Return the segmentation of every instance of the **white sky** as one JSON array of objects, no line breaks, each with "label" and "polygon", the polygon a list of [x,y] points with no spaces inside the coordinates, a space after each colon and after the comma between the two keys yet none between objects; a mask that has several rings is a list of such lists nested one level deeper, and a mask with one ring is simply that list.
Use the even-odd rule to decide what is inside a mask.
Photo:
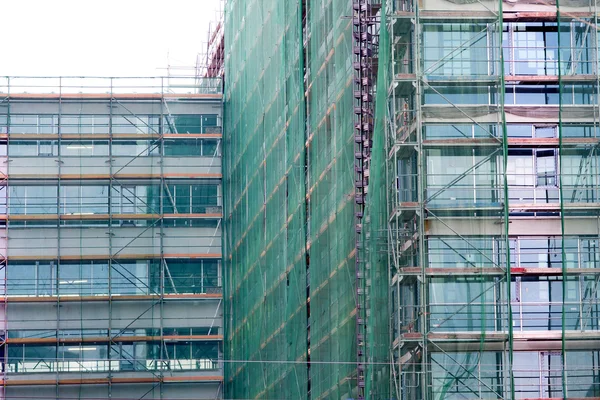
[{"label": "white sky", "polygon": [[215,20],[220,0],[0,0],[0,24],[2,28],[2,44],[0,48],[0,76],[167,76],[166,66],[195,66],[196,55],[204,49],[210,20]]}]

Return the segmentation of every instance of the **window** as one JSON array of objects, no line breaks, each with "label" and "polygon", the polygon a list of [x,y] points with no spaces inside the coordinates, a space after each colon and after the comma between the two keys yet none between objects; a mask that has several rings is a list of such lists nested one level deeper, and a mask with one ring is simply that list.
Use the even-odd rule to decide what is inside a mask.
[{"label": "window", "polygon": [[555,126],[534,126],[534,137],[539,138],[553,138],[557,137],[557,127]]},{"label": "window", "polygon": [[527,204],[542,203],[553,203],[558,202],[559,191],[558,190],[558,149],[510,149],[508,154],[507,175],[507,181],[509,188],[509,201],[512,203],[523,203]]},{"label": "window", "polygon": [[492,87],[483,85],[479,86],[470,86],[462,85],[444,86],[429,84],[424,89],[423,103],[429,105],[443,105],[460,104],[467,105],[496,104],[496,96],[497,90]]},{"label": "window", "polygon": [[559,352],[541,351],[543,352],[515,352],[513,356],[513,365],[515,392],[516,398],[562,398],[562,373],[563,369],[562,358],[562,354]]},{"label": "window", "polygon": [[[508,388],[508,394],[504,391],[507,386],[505,382],[505,376],[503,372],[505,358],[501,352],[484,351],[474,352],[451,352],[442,351],[430,353],[431,389],[432,393],[431,398],[448,400],[485,399],[510,397],[510,388]],[[407,391],[413,391],[417,393],[410,399],[418,399],[422,384],[420,382],[422,371],[414,372],[410,370],[408,374],[403,368],[402,375],[406,374],[412,385]]]},{"label": "window", "polygon": [[587,84],[564,84],[561,91],[558,85],[539,85],[507,84],[505,88],[505,104],[528,105],[587,105],[594,104],[595,98],[594,86]]},{"label": "window", "polygon": [[[560,26],[555,22],[527,22],[504,24],[503,41],[505,65],[505,73],[513,75],[559,75],[559,57],[561,62],[560,71],[561,75],[586,74],[592,73],[591,46],[588,22],[581,20],[574,20],[570,22],[561,22]],[[561,43],[559,49],[559,34]]]},{"label": "window", "polygon": [[208,114],[204,115],[165,115],[163,130],[166,133],[190,134],[207,133],[213,133],[215,129],[213,128],[218,126],[218,115],[214,114]]},{"label": "window", "polygon": [[127,115],[119,115],[113,116],[112,123],[112,132],[115,134],[140,134],[159,133],[158,126],[158,116],[139,115],[129,114]]},{"label": "window", "polygon": [[61,186],[60,207],[61,213],[74,215],[97,214],[108,214],[108,186]]},{"label": "window", "polygon": [[10,156],[58,156],[58,150],[57,141],[49,141],[10,141],[10,144],[8,148]]},{"label": "window", "polygon": [[114,140],[112,143],[112,156],[126,156],[130,157],[143,156],[149,156],[160,155],[160,142],[151,140]]},{"label": "window", "polygon": [[220,140],[216,139],[176,139],[172,140],[166,139],[164,142],[164,156],[206,156],[211,157],[220,155]]},{"label": "window", "polygon": [[221,151],[220,147],[221,141],[219,140],[209,140],[207,139],[202,141],[202,155],[205,156],[217,156],[221,155]]},{"label": "window", "polygon": [[[431,278],[428,291],[429,299],[429,326],[431,331],[440,332],[480,332],[484,329],[489,331],[502,330],[501,319],[485,318],[486,315],[495,315],[495,292],[503,291],[503,284],[495,278],[486,278],[481,276],[473,277],[460,277],[452,275],[446,278]],[[467,314],[470,318],[464,318]]]},{"label": "window", "polygon": [[561,129],[561,134],[563,138],[568,137],[597,137],[597,128],[592,125],[570,124],[562,124]]},{"label": "window", "polygon": [[54,134],[58,133],[58,116],[54,115],[35,115],[13,114],[10,117],[10,134]]},{"label": "window", "polygon": [[491,268],[496,267],[495,250],[499,244],[498,240],[492,237],[486,238],[469,237],[464,239],[460,239],[453,237],[432,237],[427,240],[427,246],[428,268]]},{"label": "window", "polygon": [[515,255],[518,265],[524,268],[562,268],[562,241],[560,238],[548,237],[539,237],[537,238],[519,238],[517,241],[517,251]]},{"label": "window", "polygon": [[[175,294],[190,293],[194,294],[205,293],[213,293],[220,292],[221,280],[218,260],[196,260],[198,259],[186,260],[171,259],[163,261],[165,278],[164,287],[165,293],[171,293]],[[161,262],[157,260],[152,262],[151,267],[151,287],[153,291],[160,292],[161,280]]]},{"label": "window", "polygon": [[471,125],[453,124],[451,125],[427,125],[423,128],[425,136],[425,139],[436,139],[459,138],[483,138],[498,137],[498,125],[487,125],[483,124]]},{"label": "window", "polygon": [[108,156],[109,152],[108,141],[62,141],[60,148],[61,156],[83,157],[92,156]]},{"label": "window", "polygon": [[102,133],[100,132],[94,132],[94,116],[90,115],[71,115],[67,114],[65,115],[61,115],[60,122],[60,128],[61,134],[83,134]]},{"label": "window", "polygon": [[[130,185],[124,185],[120,186],[113,186],[111,196],[111,212],[115,214],[156,214],[160,213],[160,193],[158,185],[140,185],[136,186]],[[129,221],[126,223],[135,224],[139,223],[142,221]]]},{"label": "window", "polygon": [[166,185],[163,191],[163,205],[165,214],[210,213],[210,208],[221,205],[218,185],[210,184],[199,184],[197,185]]},{"label": "window", "polygon": [[543,22],[529,22],[527,23],[513,23],[505,25],[504,30],[505,42],[508,46],[504,48],[504,53],[505,60],[509,60],[509,71],[514,75],[556,75],[558,71],[558,35],[557,24],[554,22],[549,23]]},{"label": "window", "polygon": [[425,47],[424,54],[424,75],[458,76],[487,75],[491,74],[493,65],[488,60],[488,41],[493,40],[493,31],[490,36],[487,31],[493,29],[486,24],[464,23],[430,23],[424,25],[423,42]]},{"label": "window", "polygon": [[13,215],[18,214],[57,214],[57,186],[9,186],[9,214]]},{"label": "window", "polygon": [[76,295],[80,296],[93,295],[103,295],[109,293],[108,267],[108,263],[99,261],[81,262],[61,262],[59,271],[58,284],[58,293],[61,295]]},{"label": "window", "polygon": [[8,118],[7,115],[0,115],[0,134],[6,134],[8,130],[7,127]]},{"label": "window", "polygon": [[127,261],[117,262],[113,261],[111,265],[111,290],[113,294],[128,294],[132,295],[139,294],[144,294],[159,293],[161,291],[151,292],[149,284],[149,265],[150,261],[144,260],[137,261]]},{"label": "window", "polygon": [[501,194],[501,185],[500,181],[501,175],[497,172],[500,166],[497,151],[486,149],[472,149],[446,147],[442,148],[427,150],[426,154],[427,168],[426,184],[427,186],[426,201],[430,207],[453,205],[452,206],[498,205]]},{"label": "window", "polygon": [[55,294],[56,286],[56,268],[54,262],[23,262],[13,261],[7,267],[7,277],[11,277],[7,281],[7,291],[9,296],[49,296]]},{"label": "window", "polygon": [[38,155],[41,156],[52,156],[57,154],[56,149],[57,146],[56,141],[38,141]]}]

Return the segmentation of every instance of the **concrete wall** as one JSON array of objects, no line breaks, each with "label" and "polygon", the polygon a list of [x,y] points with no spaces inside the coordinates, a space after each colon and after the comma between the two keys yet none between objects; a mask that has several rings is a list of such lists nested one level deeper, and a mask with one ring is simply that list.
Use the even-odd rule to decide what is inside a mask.
[{"label": "concrete wall", "polygon": [[77,157],[10,157],[8,161],[8,172],[11,178],[30,177],[43,177],[54,178],[67,175],[84,178],[88,175],[96,176],[101,175],[108,177],[111,173],[117,176],[149,177],[153,175],[158,176],[162,173],[166,175],[198,175],[202,174],[221,175],[221,157],[162,157],[142,156],[135,158],[136,154],[130,156],[96,157],[81,158]]},{"label": "concrete wall", "polygon": [[[184,100],[168,101],[168,111],[162,102],[157,100],[138,102],[124,100],[114,101],[112,104],[112,113],[121,115],[132,114],[146,115],[155,114],[168,114],[169,110],[171,114],[216,114],[222,117],[222,107],[220,101],[212,99],[208,100]],[[21,101],[11,100],[11,105],[10,110],[11,114],[60,114],[92,114],[105,115],[110,113],[109,107],[111,103],[107,100],[78,101],[68,100],[63,100],[59,106],[58,101],[51,100],[39,101],[35,100],[25,101]]]},{"label": "concrete wall", "polygon": [[166,300],[161,308],[161,304],[155,300],[139,301],[113,301],[111,305],[107,302],[62,302],[58,305],[50,300],[48,303],[9,303],[7,307],[8,330],[46,330],[62,329],[69,330],[92,329],[108,329],[110,320],[110,326],[114,329],[138,329],[159,328],[162,321],[163,327],[174,328],[215,327],[219,329],[223,326],[222,319],[222,303],[217,299],[200,299],[196,300]]},{"label": "concrete wall", "polygon": [[145,399],[149,400],[160,399],[178,400],[176,399],[213,400],[221,397],[219,383],[210,383],[166,383],[162,385],[150,384],[114,384],[110,388],[106,385],[77,385],[59,386],[57,395],[57,390],[55,386],[15,386],[6,388],[6,400],[34,400],[59,398],[60,399],[83,399],[95,400],[112,398],[116,400],[125,399]]},{"label": "concrete wall", "polygon": [[[107,227],[97,228],[79,228],[61,227],[60,232],[56,227],[40,228],[10,228],[8,236],[8,257],[25,257],[30,258],[40,257],[44,259],[61,256],[104,256],[108,259],[111,255],[110,246],[112,244],[112,256],[121,257],[132,255],[161,255],[161,233],[159,225],[151,227],[116,227],[111,230]],[[202,227],[172,227],[163,229],[162,244],[162,250],[164,254],[221,254],[221,226],[217,227],[215,222],[215,227],[206,228]],[[112,243],[109,243],[109,235],[112,231]]]}]

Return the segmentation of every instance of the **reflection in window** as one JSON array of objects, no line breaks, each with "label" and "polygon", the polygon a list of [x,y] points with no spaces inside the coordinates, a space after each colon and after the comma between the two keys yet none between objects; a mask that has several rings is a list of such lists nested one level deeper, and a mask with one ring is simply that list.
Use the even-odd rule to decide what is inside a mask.
[{"label": "reflection in window", "polygon": [[163,195],[163,213],[168,214],[207,213],[215,212],[214,207],[221,204],[218,185],[206,184],[184,185],[173,185],[169,184],[164,186]]},{"label": "reflection in window", "polygon": [[215,114],[209,114],[205,115],[166,115],[164,119],[163,131],[166,133],[192,134],[205,133],[212,133],[211,128],[218,126],[218,116]]},{"label": "reflection in window", "polygon": [[562,398],[562,373],[563,369],[562,360],[562,356],[560,352],[515,352],[513,356],[513,367],[515,390],[515,394],[520,398]]},{"label": "reflection in window", "polygon": [[473,277],[461,277],[455,276],[447,278],[431,278],[429,288],[429,327],[432,332],[465,332],[472,331],[479,332],[483,330],[493,331],[502,330],[502,319],[493,317],[496,311],[495,306],[495,293],[501,293],[505,284],[496,278],[485,278],[481,276]]},{"label": "reflection in window", "polygon": [[9,189],[9,214],[57,214],[57,186],[11,186]]},{"label": "reflection in window", "polygon": [[553,203],[557,202],[559,196],[557,171],[558,159],[558,149],[510,149],[508,154],[507,173],[507,181],[509,188],[509,201],[513,203]]},{"label": "reflection in window", "polygon": [[[514,376],[514,398],[520,399],[529,398],[563,398],[563,368],[569,378],[564,382],[570,398],[580,398],[597,397],[600,393],[600,387],[596,370],[600,360],[600,352],[596,350],[567,350],[564,356],[565,362],[563,366],[563,354],[559,351],[513,351],[512,372]],[[506,380],[510,373],[505,353],[492,351],[462,352],[444,352],[430,352],[433,399],[441,399],[462,400],[468,398],[476,399],[501,398],[511,397],[511,384]]]},{"label": "reflection in window", "polygon": [[[218,260],[183,260],[170,259],[164,261],[164,273],[165,277],[164,288],[165,293],[172,294],[178,294],[189,293],[193,294],[206,293],[216,293],[220,292],[221,282],[219,267],[220,264]],[[161,266],[159,261],[153,261],[151,269],[152,273],[151,278],[151,284],[152,290],[160,292],[161,278]]]},{"label": "reflection in window", "polygon": [[54,134],[58,133],[58,116],[49,114],[34,115],[14,114],[10,114],[10,134]]},{"label": "reflection in window", "polygon": [[0,133],[6,133],[9,125],[11,134],[63,134],[67,135],[80,134],[109,134],[112,127],[112,134],[160,134],[162,128],[164,133],[211,133],[220,133],[220,129],[215,129],[219,124],[219,118],[217,114],[162,115],[137,115],[129,113],[128,114],[112,115],[112,122],[110,114],[62,114],[59,122],[59,114],[11,114],[9,119],[5,115],[0,117]]},{"label": "reflection in window", "polygon": [[112,143],[112,156],[126,156],[130,157],[147,156],[153,156],[160,155],[160,141],[146,140],[114,140]]},{"label": "reflection in window", "polygon": [[7,277],[11,277],[7,281],[7,292],[9,296],[50,296],[56,294],[56,267],[54,262],[21,262],[13,261],[7,267]]},{"label": "reflection in window", "polygon": [[60,195],[60,212],[64,214],[78,215],[95,214],[108,214],[108,186],[61,186]]},{"label": "reflection in window", "polygon": [[108,262],[90,262],[86,263],[74,262],[61,262],[58,280],[58,293],[61,295],[77,295],[81,296],[100,295],[106,295],[108,292],[109,281]]},{"label": "reflection in window", "polygon": [[9,148],[10,156],[58,156],[58,150],[57,141],[45,140],[40,141],[36,140],[37,141],[11,141]]},{"label": "reflection in window", "polygon": [[204,156],[211,157],[220,155],[220,140],[214,139],[176,139],[174,140],[164,139],[164,156]]},{"label": "reflection in window", "polygon": [[497,100],[497,89],[486,85],[476,86],[453,85],[449,86],[434,85],[428,84],[424,90],[423,103],[429,105],[450,105],[454,104],[471,105],[483,105],[496,104]]},{"label": "reflection in window", "polygon": [[513,84],[507,84],[505,88],[505,104],[509,105],[513,104],[518,105],[585,105],[595,104],[596,96],[594,85],[586,84],[564,84],[560,90],[558,85],[535,85]]},{"label": "reflection in window", "polygon": [[471,23],[428,23],[423,25],[424,53],[424,73],[428,75],[461,76],[488,75],[492,73],[493,64],[489,62],[488,42],[494,38],[493,27],[486,24]]},{"label": "reflection in window", "polygon": [[108,141],[62,141],[61,143],[60,150],[61,156],[81,157],[96,156],[109,156],[109,150]]},{"label": "reflection in window", "polygon": [[219,349],[217,343],[208,341],[146,342],[128,342],[124,341],[107,344],[103,342],[91,344],[80,344],[76,342],[63,343],[59,345],[51,344],[47,345],[33,344],[15,344],[8,347],[7,372],[12,373],[96,372],[113,371],[183,370],[211,370],[219,368]]},{"label": "reflection in window", "polygon": [[[505,67],[505,72],[514,75],[558,75],[559,71],[558,63],[560,58],[560,73],[564,75],[581,74],[590,74],[592,70],[592,65],[589,28],[589,22],[582,20],[575,20],[566,23],[561,21],[560,28],[556,22],[525,22],[504,24],[503,40]],[[559,49],[559,34],[561,45]]]},{"label": "reflection in window", "polygon": [[426,184],[427,188],[427,201],[430,206],[472,206],[476,205],[487,206],[497,205],[499,201],[501,188],[499,169],[499,159],[495,150],[457,148],[448,147],[444,148],[427,150],[426,156],[427,164]]},{"label": "reflection in window", "polygon": [[504,356],[501,352],[482,352],[459,353],[453,352],[431,352],[431,380],[433,399],[455,400],[503,398],[508,395],[510,396],[510,391],[504,394],[503,389],[506,385],[503,380]]}]

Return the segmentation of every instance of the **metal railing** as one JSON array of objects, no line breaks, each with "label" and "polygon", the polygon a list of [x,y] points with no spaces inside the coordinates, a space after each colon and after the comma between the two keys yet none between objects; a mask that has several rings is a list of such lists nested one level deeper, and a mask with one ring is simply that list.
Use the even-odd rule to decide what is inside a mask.
[{"label": "metal railing", "polygon": [[6,76],[0,78],[0,94],[53,94],[57,95],[78,94],[159,94],[163,95],[176,94],[184,95],[189,94],[222,94],[222,78],[203,78],[199,80],[196,76],[182,77],[72,77],[68,76],[62,77],[50,77]]}]

